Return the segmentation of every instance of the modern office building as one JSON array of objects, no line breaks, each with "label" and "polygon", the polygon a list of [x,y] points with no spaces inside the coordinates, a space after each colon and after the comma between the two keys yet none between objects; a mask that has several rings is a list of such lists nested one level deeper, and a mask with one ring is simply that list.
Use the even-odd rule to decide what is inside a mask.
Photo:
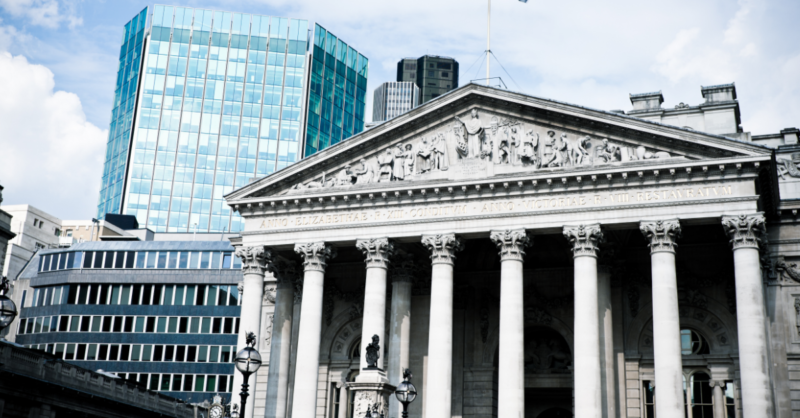
[{"label": "modern office building", "polygon": [[106,213],[136,215],[139,224],[156,232],[217,232],[242,230],[241,219],[225,205],[222,196],[238,188],[364,130],[368,59],[319,25],[304,20],[158,5],[145,9],[125,25],[97,217],[102,220]]},{"label": "modern office building", "polygon": [[373,115],[372,122],[382,122],[393,118],[410,110],[419,105],[420,95],[420,88],[413,82],[385,82],[375,89],[373,100]]},{"label": "modern office building", "polygon": [[459,64],[454,58],[430,55],[426,55],[419,58],[405,58],[399,61],[397,65],[397,82],[415,82],[421,90],[421,99],[420,103],[424,103],[458,87],[459,83]]},{"label": "modern office building", "polygon": [[236,349],[241,296],[236,286],[242,280],[241,265],[230,242],[226,241],[174,241],[90,242],[78,243],[67,249],[42,249],[13,283],[11,296],[19,308],[21,314],[9,327],[8,339],[26,347],[44,351],[64,360],[92,370],[100,369],[143,384],[149,389],[192,402],[200,402],[222,392],[230,400],[234,369],[232,361]]}]

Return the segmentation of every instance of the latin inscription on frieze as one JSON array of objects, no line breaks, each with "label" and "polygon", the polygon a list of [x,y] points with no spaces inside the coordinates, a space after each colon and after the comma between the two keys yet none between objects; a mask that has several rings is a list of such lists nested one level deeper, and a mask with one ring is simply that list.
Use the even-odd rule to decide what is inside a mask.
[{"label": "latin inscription on frieze", "polygon": [[639,189],[627,191],[623,190],[597,193],[593,192],[556,195],[524,196],[469,202],[457,202],[439,205],[424,204],[385,209],[354,211],[340,211],[307,215],[290,215],[268,218],[260,221],[259,229],[278,229],[310,227],[324,225],[339,225],[343,226],[377,222],[405,221],[423,219],[453,218],[518,212],[522,213],[529,212],[576,209],[585,209],[643,204],[711,200],[751,194],[745,191],[740,191],[737,186],[725,185],[705,185],[698,187],[681,187],[657,189]]}]

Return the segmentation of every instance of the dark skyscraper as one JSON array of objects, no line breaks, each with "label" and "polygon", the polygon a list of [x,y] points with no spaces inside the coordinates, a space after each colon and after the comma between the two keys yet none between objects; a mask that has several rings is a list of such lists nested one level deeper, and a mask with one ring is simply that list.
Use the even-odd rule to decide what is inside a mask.
[{"label": "dark skyscraper", "polygon": [[398,62],[397,71],[397,82],[409,81],[415,82],[421,91],[421,103],[424,103],[445,93],[458,87],[459,64],[455,59],[438,56],[426,55],[417,59],[413,58],[404,58]]}]

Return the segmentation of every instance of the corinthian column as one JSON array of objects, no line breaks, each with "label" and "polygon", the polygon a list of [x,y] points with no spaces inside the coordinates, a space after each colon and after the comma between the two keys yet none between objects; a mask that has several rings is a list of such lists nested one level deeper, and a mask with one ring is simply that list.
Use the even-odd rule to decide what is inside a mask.
[{"label": "corinthian column", "polygon": [[336,249],[321,242],[303,244],[296,244],[295,251],[303,257],[304,274],[303,280],[302,301],[297,349],[297,362],[295,368],[295,374],[292,407],[292,418],[313,418],[316,414],[316,408],[322,317],[324,275],[328,260],[336,256]]},{"label": "corinthian column", "polygon": [[[385,335],[385,322],[387,279],[387,273],[390,259],[394,252],[394,243],[387,238],[376,238],[378,239],[356,240],[356,246],[366,256],[366,277],[364,301],[362,330],[360,367],[363,369],[368,367],[366,352],[366,348],[372,341],[373,336],[377,335],[382,339]],[[383,354],[385,342],[381,341],[381,348],[378,352],[377,369],[383,369],[384,358]]]},{"label": "corinthian column", "polygon": [[640,222],[640,230],[648,241],[651,252],[651,260],[653,303],[653,338],[655,369],[655,385],[657,389],[656,415],[660,418],[682,418],[684,414],[684,407],[678,299],[675,259],[676,240],[679,238],[681,230],[679,220],[644,221]]},{"label": "corinthian column", "polygon": [[767,342],[766,338],[764,297],[760,264],[759,247],[766,234],[765,219],[762,212],[750,215],[722,216],[722,223],[732,245],[734,256],[737,319],[739,348],[739,362],[741,378],[741,395],[744,418],[771,416],[771,397],[767,358]]},{"label": "corinthian column", "polygon": [[[261,328],[261,309],[264,287],[264,274],[268,264],[272,258],[272,252],[262,246],[238,247],[234,253],[241,259],[244,279],[241,302],[239,335],[237,341],[237,352],[245,347],[245,337],[248,332],[259,332]],[[234,393],[238,392],[243,382],[241,373],[234,373]],[[255,402],[251,402],[247,405],[247,416],[253,416]],[[249,383],[255,389],[257,382],[257,374],[253,374]],[[255,348],[259,350],[260,338],[257,338]]]},{"label": "corinthian column", "polygon": [[[387,360],[387,377],[390,383],[396,384],[402,380],[403,370],[409,367],[410,339],[410,309],[415,263],[412,255],[402,253],[397,255],[392,266],[392,290],[389,339],[389,347],[388,351],[391,355]],[[389,401],[389,418],[399,418],[401,414],[399,402]]]},{"label": "corinthian column", "polygon": [[571,242],[574,259],[574,334],[575,338],[574,361],[574,383],[582,389],[576,391],[575,402],[575,413],[577,417],[598,418],[602,417],[601,385],[601,354],[599,333],[600,327],[598,305],[598,283],[597,260],[598,243],[604,238],[599,223],[590,225],[568,226],[563,227],[563,234]]},{"label": "corinthian column", "polygon": [[265,418],[283,418],[287,416],[289,368],[291,353],[291,343],[294,291],[294,281],[296,277],[295,263],[276,256],[273,262],[268,265],[269,270],[275,277],[277,281],[269,363],[267,392],[266,397]]},{"label": "corinthian column", "polygon": [[524,316],[523,261],[525,253],[524,249],[532,244],[524,229],[519,230],[491,231],[490,238],[498,247],[501,259],[499,356],[498,417],[524,417],[525,413],[524,358]]},{"label": "corinthian column", "polygon": [[425,387],[425,418],[451,418],[452,386],[452,355],[453,347],[452,343],[453,327],[453,273],[455,258],[455,253],[463,249],[463,242],[454,234],[422,236],[422,243],[431,253],[432,266],[428,362],[427,381]]}]

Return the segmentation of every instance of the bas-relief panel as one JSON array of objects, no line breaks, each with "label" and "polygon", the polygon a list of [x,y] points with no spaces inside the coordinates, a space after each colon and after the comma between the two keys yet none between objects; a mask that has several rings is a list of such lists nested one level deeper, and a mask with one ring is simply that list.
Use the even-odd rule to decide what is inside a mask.
[{"label": "bas-relief panel", "polygon": [[374,154],[349,163],[335,172],[321,173],[311,180],[296,184],[288,193],[298,190],[321,188],[338,188],[373,183],[410,181],[446,178],[484,177],[496,174],[621,163],[632,161],[672,157],[668,152],[649,150],[643,146],[631,147],[626,144],[602,138],[576,134],[568,130],[558,130],[484,111],[473,109],[464,115],[454,116],[451,121],[407,141],[390,145]]},{"label": "bas-relief panel", "polygon": [[779,187],[781,199],[800,199],[800,153],[776,155],[776,161],[777,172],[779,179]]}]

